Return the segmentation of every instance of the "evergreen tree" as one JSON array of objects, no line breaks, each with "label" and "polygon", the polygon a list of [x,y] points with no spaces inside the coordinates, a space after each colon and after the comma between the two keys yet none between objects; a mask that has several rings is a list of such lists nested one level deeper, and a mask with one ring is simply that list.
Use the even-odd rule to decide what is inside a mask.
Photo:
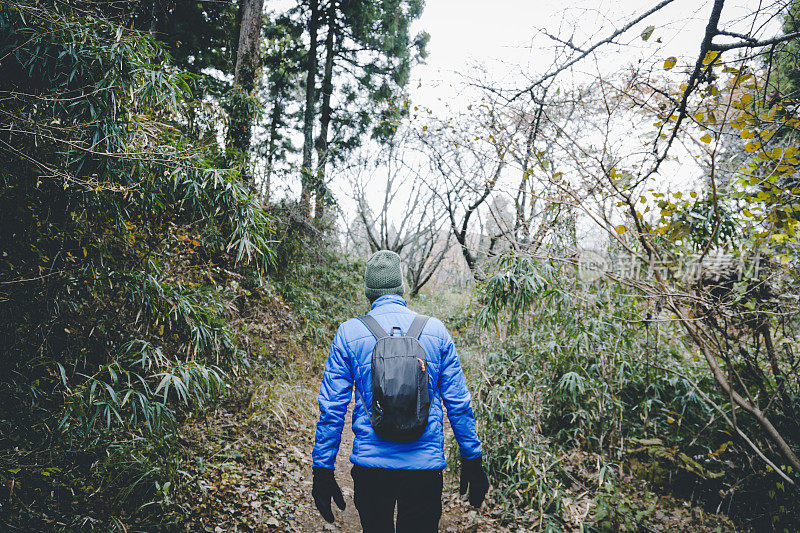
[{"label": "evergreen tree", "polygon": [[[310,214],[310,197],[315,196],[315,218],[320,219],[329,200],[326,184],[326,166],[343,158],[369,134],[380,141],[391,138],[397,121],[407,109],[397,103],[408,80],[411,66],[426,55],[425,49],[429,36],[425,33],[411,37],[410,24],[421,15],[424,4],[421,0],[331,0],[321,7],[315,0],[311,0],[308,9],[309,58],[307,62],[306,95],[306,118],[304,122],[303,173],[303,206]],[[324,54],[321,90],[317,92],[315,87],[319,66],[318,33],[323,24],[325,28]],[[313,116],[318,116],[320,128],[314,145],[317,155],[316,172],[309,172],[312,165]],[[334,95],[339,96],[339,106],[334,101]]]},{"label": "evergreen tree", "polygon": [[301,39],[304,28],[287,16],[281,16],[266,22],[264,30],[265,52],[263,56],[265,88],[265,122],[266,137],[257,147],[258,153],[264,160],[265,173],[262,188],[265,196],[269,199],[272,179],[279,163],[287,161],[291,154],[297,152],[297,148],[293,145],[290,133],[296,126],[298,117],[293,114],[291,108],[297,95],[301,76],[304,70],[303,64],[305,52]]},{"label": "evergreen tree", "polygon": [[229,106],[230,119],[228,133],[228,150],[241,161],[243,176],[249,180],[251,176],[248,163],[252,132],[252,127],[258,111],[259,103],[255,94],[257,74],[261,63],[260,46],[263,0],[240,0],[237,18],[239,22],[233,85]]}]

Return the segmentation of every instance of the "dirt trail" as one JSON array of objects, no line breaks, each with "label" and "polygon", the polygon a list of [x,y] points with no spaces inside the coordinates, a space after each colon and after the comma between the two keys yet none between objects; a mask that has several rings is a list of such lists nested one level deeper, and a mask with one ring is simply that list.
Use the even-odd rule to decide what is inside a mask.
[{"label": "dirt trail", "polygon": [[[344,511],[340,511],[336,505],[332,503],[335,519],[334,523],[330,524],[323,520],[314,506],[311,496],[311,448],[306,445],[308,464],[308,476],[302,482],[304,490],[301,496],[301,500],[297,502],[298,513],[296,525],[298,531],[313,533],[331,531],[338,531],[347,532],[360,531],[360,521],[353,502],[353,483],[350,473],[350,464],[348,460],[354,439],[354,435],[348,423],[342,433],[342,441],[335,465],[335,475],[346,501],[346,507]],[[313,433],[307,441],[313,444]],[[345,419],[349,422],[351,415],[350,411]],[[310,430],[313,432],[313,425]]]},{"label": "dirt trail", "polygon": [[[295,457],[295,465],[290,467],[288,474],[282,477],[283,482],[282,491],[290,499],[287,503],[296,509],[295,515],[289,524],[286,524],[286,531],[309,533],[330,532],[361,532],[360,522],[353,500],[353,483],[350,473],[351,465],[349,458],[355,436],[350,425],[351,411],[346,415],[346,423],[342,435],[342,441],[335,465],[336,478],[342,490],[347,508],[342,512],[333,504],[335,520],[332,525],[324,521],[315,508],[311,496],[311,454],[313,443],[314,423],[304,423],[301,430],[290,437],[294,450],[303,450],[302,457]],[[479,513],[459,498],[453,486],[453,480],[446,477],[443,499],[443,514],[439,530],[445,532],[502,532],[510,530],[502,526],[490,516],[495,511],[485,505]],[[302,472],[296,472],[295,468],[300,468]]]},{"label": "dirt trail", "polygon": [[[279,401],[274,398],[252,410],[243,409],[221,410],[195,420],[185,428],[186,439],[182,443],[187,460],[182,464],[193,480],[179,503],[188,516],[185,531],[210,533],[243,532],[273,533],[277,531],[298,533],[339,532],[360,532],[361,527],[353,501],[353,487],[349,459],[354,437],[350,424],[351,412],[347,416],[336,464],[336,477],[346,501],[346,508],[343,512],[334,506],[335,523],[329,524],[322,519],[312,502],[312,453],[316,412],[314,385],[303,383],[283,387],[289,394]],[[500,510],[492,501],[491,492],[480,511],[471,507],[457,495],[456,479],[452,472],[446,470],[443,497],[443,514],[439,530],[443,532],[500,533],[512,531],[523,533],[530,530],[516,525],[501,525]],[[685,501],[665,495],[650,495],[653,514],[647,523],[651,531],[735,531],[733,525],[723,516],[711,515]],[[590,501],[585,498],[573,502],[569,509],[581,511],[580,516],[570,522],[579,531],[578,524],[586,518]],[[273,426],[275,417],[268,407],[273,402],[287,404],[280,417],[280,428]],[[617,495],[629,502],[640,496],[621,492]],[[450,441],[449,427],[445,425],[446,439]]]}]

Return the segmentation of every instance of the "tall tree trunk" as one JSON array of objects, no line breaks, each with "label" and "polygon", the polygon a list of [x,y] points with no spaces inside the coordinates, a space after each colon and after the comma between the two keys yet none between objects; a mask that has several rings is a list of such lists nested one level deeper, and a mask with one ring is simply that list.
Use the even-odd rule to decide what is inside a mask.
[{"label": "tall tree trunk", "polygon": [[238,0],[238,6],[235,19],[234,26],[232,33],[230,36],[231,40],[231,45],[230,50],[232,54],[230,58],[233,66],[235,67],[237,59],[239,46],[239,41],[241,29],[242,15],[245,7],[243,7],[247,0]]},{"label": "tall tree trunk", "polygon": [[255,89],[256,75],[258,69],[260,56],[259,49],[263,0],[240,0],[240,11],[238,16],[240,29],[238,39],[238,44],[234,74],[233,100],[230,115],[230,124],[228,132],[228,144],[230,148],[241,152],[246,164],[248,152],[250,148],[254,115],[252,107],[248,101]]},{"label": "tall tree trunk", "polygon": [[336,0],[330,0],[327,16],[328,30],[325,45],[326,56],[322,84],[322,103],[320,113],[320,131],[317,141],[317,161],[316,184],[315,220],[320,221],[324,215],[326,192],[325,172],[328,159],[328,136],[329,126],[332,116],[331,102],[332,88],[332,77],[334,62],[337,29],[336,20],[336,12],[337,4]]},{"label": "tall tree trunk", "polygon": [[283,103],[281,97],[276,94],[273,103],[273,108],[270,119],[269,134],[266,168],[265,199],[269,200],[271,183],[271,177],[273,169],[275,154],[277,149],[276,144],[278,140],[278,129],[283,109]]},{"label": "tall tree trunk", "polygon": [[310,216],[311,202],[311,196],[314,183],[312,165],[313,135],[315,108],[315,90],[317,63],[317,34],[319,14],[318,0],[310,0],[310,12],[308,21],[309,43],[307,62],[306,92],[305,103],[303,133],[304,133],[303,158],[301,172],[302,187],[301,200],[301,206],[306,217]]}]

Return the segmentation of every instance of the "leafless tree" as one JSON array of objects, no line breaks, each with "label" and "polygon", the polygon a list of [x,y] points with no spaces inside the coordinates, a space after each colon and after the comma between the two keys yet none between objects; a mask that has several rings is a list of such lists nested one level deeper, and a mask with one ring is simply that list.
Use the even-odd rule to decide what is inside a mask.
[{"label": "leafless tree", "polygon": [[[425,177],[426,182],[444,211],[452,234],[473,277],[479,279],[483,277],[480,262],[482,255],[480,234],[474,234],[474,223],[480,223],[481,209],[489,205],[488,200],[497,187],[507,163],[509,148],[497,136],[499,123],[493,109],[487,106],[476,113],[477,117],[467,117],[466,123],[452,119],[445,121],[434,121],[424,127],[418,138],[429,165],[430,175]],[[497,242],[498,236],[489,236],[490,242]]]},{"label": "leafless tree", "polygon": [[[593,95],[586,102],[581,127],[591,129],[590,135],[544,111],[543,119],[556,123],[559,134],[547,139],[557,150],[561,166],[572,170],[570,179],[548,179],[548,185],[557,187],[562,198],[581,210],[584,217],[606,232],[615,245],[635,259],[647,275],[629,279],[610,272],[606,274],[658,301],[679,322],[706,362],[711,375],[731,406],[724,410],[696,383],[699,394],[728,423],[747,448],[787,482],[797,482],[775,463],[783,461],[795,472],[800,471],[799,442],[793,397],[800,389],[793,345],[797,340],[796,319],[800,310],[791,298],[784,300],[767,288],[792,278],[788,270],[773,266],[741,287],[743,294],[721,288],[719,281],[674,279],[666,270],[649,267],[667,262],[685,241],[669,235],[679,230],[669,222],[679,200],[661,200],[665,193],[652,190],[657,176],[662,186],[670,184],[664,173],[667,160],[677,157],[703,159],[707,190],[702,193],[712,221],[706,239],[698,246],[699,265],[716,247],[726,222],[725,205],[718,188],[722,143],[730,125],[746,120],[752,130],[767,132],[746,149],[769,165],[770,144],[785,151],[780,142],[797,145],[796,126],[743,111],[754,107],[741,96],[767,94],[769,74],[760,58],[773,52],[775,46],[800,39],[800,33],[789,31],[779,35],[763,35],[771,26],[763,22],[778,15],[780,4],[770,5],[771,14],[754,8],[750,32],[743,33],[720,27],[725,0],[713,0],[697,55],[690,59],[685,75],[655,76],[636,67],[626,76],[607,77],[599,73],[592,83]],[[566,60],[521,89],[510,89],[505,94],[510,109],[530,95],[535,104],[536,91],[619,38],[672,1],[664,0],[597,42],[576,44],[568,37],[552,36],[569,54]],[[737,420],[737,410],[749,414],[762,432],[748,435]],[[629,133],[624,142],[615,142],[615,131],[626,119]],[[776,334],[793,339],[782,352],[773,341]],[[777,219],[764,216],[761,227],[773,227]],[[662,69],[671,70],[678,58],[666,60]],[[642,124],[650,125],[655,118],[656,132],[646,132]],[[656,215],[648,214],[643,205],[656,205]],[[653,31],[650,27],[641,36],[645,41]],[[631,144],[631,136],[648,140]],[[757,254],[763,250],[755,244],[750,252]],[[763,109],[775,105],[764,98]],[[734,50],[737,56],[722,57]],[[763,301],[765,290],[771,301]]]},{"label": "leafless tree", "polygon": [[[574,98],[561,96],[557,100],[537,99],[533,104],[509,103],[482,84],[486,90],[480,106],[463,115],[426,124],[419,132],[419,142],[429,165],[430,173],[426,178],[448,220],[451,232],[473,277],[480,280],[484,275],[483,261],[507,249],[535,251],[552,235],[555,228],[566,221],[563,216],[570,204],[549,181],[559,178],[553,169],[552,120],[547,113],[564,117],[574,112]],[[550,137],[542,133],[550,128]]]},{"label": "leafless tree", "polygon": [[[400,132],[394,141],[378,153],[376,157],[365,160],[351,179],[354,199],[357,203],[357,222],[372,252],[379,250],[392,250],[401,256],[406,269],[406,279],[412,299],[433,276],[449,249],[449,235],[443,231],[444,219],[436,209],[434,193],[419,177],[418,171],[407,163],[408,149],[406,135]],[[379,182],[383,189],[381,196],[369,196],[366,188]]]}]

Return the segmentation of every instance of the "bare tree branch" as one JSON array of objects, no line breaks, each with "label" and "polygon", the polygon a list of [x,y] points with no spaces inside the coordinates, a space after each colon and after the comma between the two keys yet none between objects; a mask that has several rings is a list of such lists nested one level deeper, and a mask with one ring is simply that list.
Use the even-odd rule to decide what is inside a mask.
[{"label": "bare tree branch", "polygon": [[[615,39],[629,30],[638,23],[660,10],[675,0],[663,0],[655,6],[626,24],[621,28],[615,31],[607,37],[599,41],[582,51],[578,55],[559,67],[543,76],[525,89],[516,93],[510,100],[514,100],[520,96],[543,84],[546,81],[557,76],[561,73],[578,63],[600,47],[606,44],[612,43]],[[579,50],[577,47],[571,46],[575,51]]]}]

